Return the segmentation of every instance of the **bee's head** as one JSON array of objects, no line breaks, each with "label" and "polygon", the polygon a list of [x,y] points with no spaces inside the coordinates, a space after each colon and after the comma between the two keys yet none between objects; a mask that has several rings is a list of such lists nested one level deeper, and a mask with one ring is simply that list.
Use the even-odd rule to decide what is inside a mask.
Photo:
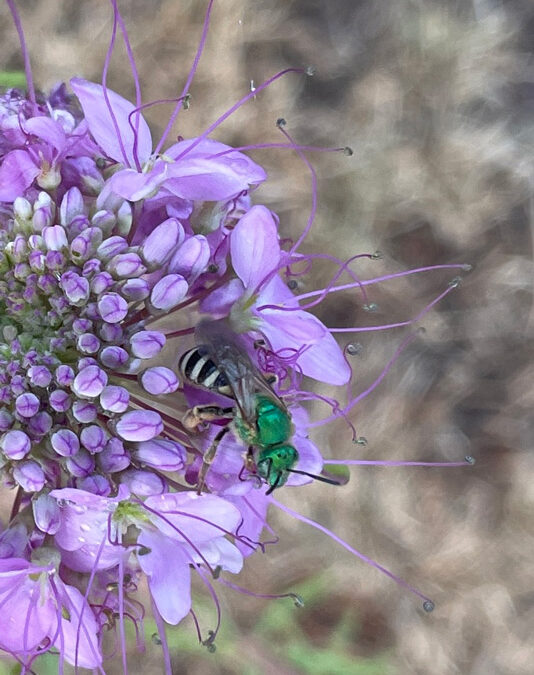
[{"label": "bee's head", "polygon": [[299,456],[297,451],[293,446],[286,444],[281,444],[261,450],[257,463],[257,474],[266,481],[270,487],[267,493],[268,494],[278,487],[284,485],[292,469],[298,461]]}]

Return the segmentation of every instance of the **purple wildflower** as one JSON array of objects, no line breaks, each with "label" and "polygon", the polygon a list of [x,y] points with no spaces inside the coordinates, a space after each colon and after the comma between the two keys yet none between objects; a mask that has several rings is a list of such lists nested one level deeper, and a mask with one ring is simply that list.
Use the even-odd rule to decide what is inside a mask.
[{"label": "purple wildflower", "polygon": [[[267,178],[264,170],[241,150],[208,138],[220,124],[255,95],[247,94],[197,137],[165,146],[167,136],[186,97],[204,45],[213,1],[208,2],[204,29],[193,67],[163,137],[155,144],[143,113],[139,81],[128,37],[115,0],[110,0],[115,20],[101,84],[74,77],[70,84],[78,103],[61,87],[46,97],[36,95],[15,0],[7,0],[21,39],[27,73],[28,94],[10,91],[0,94],[0,461],[4,487],[16,489],[12,520],[0,535],[0,607],[8,618],[0,647],[28,669],[38,655],[53,648],[73,666],[102,670],[101,642],[104,631],[115,630],[126,671],[125,616],[140,630],[144,612],[135,594],[143,574],[147,579],[164,653],[166,672],[171,672],[163,625],[176,624],[191,612],[190,577],[196,571],[220,611],[213,583],[221,573],[239,573],[245,557],[267,545],[262,539],[270,503],[307,523],[311,521],[274,501],[258,459],[259,432],[245,443],[237,423],[227,435],[225,425],[247,405],[234,390],[228,399],[205,380],[179,377],[178,356],[190,349],[198,311],[210,321],[222,319],[253,366],[262,392],[272,386],[271,397],[288,418],[286,435],[297,457],[283,481],[292,488],[327,478],[324,457],[308,435],[310,428],[341,417],[379,384],[414,333],[407,338],[370,388],[344,403],[305,389],[303,375],[329,385],[345,385],[353,376],[346,354],[332,334],[386,329],[413,324],[458,284],[454,282],[414,318],[396,324],[331,330],[309,311],[331,293],[355,288],[366,297],[365,286],[437,268],[422,268],[360,281],[350,266],[359,255],[344,262],[325,254],[304,254],[299,251],[313,223],[317,199],[315,172],[304,153],[317,148],[298,146],[282,127],[287,142],[250,147],[282,147],[301,155],[312,176],[312,209],[304,232],[292,246],[280,238],[277,218],[265,205],[252,205],[253,190]],[[122,31],[136,86],[135,104],[106,87],[107,72],[118,28]],[[288,287],[295,264],[311,265],[319,257],[335,266],[328,286],[299,296]],[[332,413],[323,420],[310,421],[302,403],[312,398],[328,403]],[[406,583],[356,551],[323,526],[312,523],[351,551],[407,587]],[[219,439],[219,448],[202,482],[203,457]],[[255,88],[257,93],[286,74],[305,72],[287,68]],[[210,415],[195,419],[195,406],[210,405]],[[331,464],[374,463],[343,458]],[[216,631],[203,643],[212,648]],[[336,284],[345,272],[351,282]],[[447,269],[465,269],[464,265],[442,265]],[[222,576],[220,582],[239,589]]]}]

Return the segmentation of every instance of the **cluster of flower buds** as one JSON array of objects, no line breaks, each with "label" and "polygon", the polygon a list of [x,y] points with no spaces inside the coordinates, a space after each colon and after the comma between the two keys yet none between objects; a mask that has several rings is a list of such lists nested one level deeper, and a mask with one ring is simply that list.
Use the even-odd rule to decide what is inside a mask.
[{"label": "cluster of flower buds", "polygon": [[[308,310],[330,293],[349,287],[358,289],[382,279],[359,281],[346,263],[330,258],[337,270],[329,287],[298,297],[291,289],[292,268],[316,257],[298,252],[314,218],[293,246],[281,246],[277,217],[265,206],[251,203],[254,189],[267,178],[264,169],[242,152],[208,137],[229,112],[198,137],[164,146],[169,130],[186,98],[194,68],[163,138],[154,146],[140,99],[132,104],[103,84],[75,78],[46,97],[35,94],[28,71],[28,94],[10,89],[0,96],[0,466],[2,485],[15,491],[11,518],[0,536],[0,605],[3,617],[0,646],[28,669],[39,655],[51,649],[76,667],[102,669],[102,635],[112,628],[125,655],[124,621],[142,624],[144,612],[136,594],[142,575],[146,576],[169,672],[169,656],[164,637],[164,622],[175,625],[191,612],[190,575],[194,569],[211,593],[222,572],[239,573],[245,557],[259,549],[269,503],[275,503],[268,485],[245,457],[247,449],[238,433],[224,436],[199,491],[203,457],[220,427],[210,423],[202,434],[181,423],[186,411],[196,405],[218,403],[221,396],[182,378],[177,357],[192,347],[198,321],[220,321],[237,335],[258,372],[268,373],[276,391],[288,406],[298,458],[286,485],[303,485],[323,471],[323,456],[307,436],[311,424],[299,402],[315,396],[332,405],[332,418],[345,416],[357,399],[344,406],[303,389],[303,375],[331,385],[345,385],[352,375],[346,356],[327,327]],[[302,155],[307,149],[296,145],[279,121],[285,147]],[[334,285],[344,271],[352,277],[350,284]],[[114,2],[115,28],[122,20]],[[255,89],[265,88],[285,71]],[[228,112],[248,101],[251,92]],[[214,635],[203,642],[212,649]]]}]

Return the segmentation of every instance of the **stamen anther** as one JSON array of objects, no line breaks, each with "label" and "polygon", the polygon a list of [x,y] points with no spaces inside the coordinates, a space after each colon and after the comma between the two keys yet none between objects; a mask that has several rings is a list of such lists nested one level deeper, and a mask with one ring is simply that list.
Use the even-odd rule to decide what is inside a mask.
[{"label": "stamen anther", "polygon": [[346,351],[350,356],[354,356],[359,355],[362,351],[364,346],[360,343],[349,343],[346,347]]}]

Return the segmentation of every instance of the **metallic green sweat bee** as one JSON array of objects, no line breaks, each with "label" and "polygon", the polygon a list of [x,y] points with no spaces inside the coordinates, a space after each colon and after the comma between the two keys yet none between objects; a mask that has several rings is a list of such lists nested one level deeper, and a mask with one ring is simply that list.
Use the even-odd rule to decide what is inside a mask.
[{"label": "metallic green sweat bee", "polygon": [[[196,330],[197,346],[183,354],[179,361],[179,368],[184,378],[194,385],[234,399],[235,407],[223,408],[215,405],[197,406],[187,412],[184,422],[186,427],[193,430],[201,423],[232,417],[233,426],[238,436],[248,448],[246,467],[269,484],[268,494],[285,483],[291,473],[305,474],[328,483],[335,482],[320,476],[315,476],[295,469],[299,456],[295,447],[289,443],[294,431],[294,425],[286,405],[273,389],[270,383],[253,364],[239,336],[232,332],[224,321],[201,322]],[[218,433],[204,456],[198,482],[198,493],[202,491],[208,470],[215,456],[218,445],[232,426],[228,425]]]}]

